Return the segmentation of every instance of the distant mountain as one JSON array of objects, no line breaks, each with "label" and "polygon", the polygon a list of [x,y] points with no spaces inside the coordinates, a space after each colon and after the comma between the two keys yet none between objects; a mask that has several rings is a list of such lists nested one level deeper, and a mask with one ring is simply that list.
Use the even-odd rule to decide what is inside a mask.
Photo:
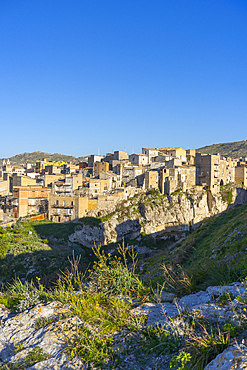
[{"label": "distant mountain", "polygon": [[[78,163],[80,161],[85,161],[87,162],[88,157],[86,156],[77,158],[73,156],[65,155],[57,153],[52,154],[40,151],[34,151],[36,152],[28,153],[24,153],[16,155],[7,159],[11,160],[10,161],[10,164],[19,165],[26,164],[27,162],[30,163],[35,163],[37,159],[38,160],[43,160],[41,159],[46,158],[48,162],[49,161],[58,161],[71,162],[74,164]],[[6,160],[7,158],[2,158],[2,160]]]},{"label": "distant mountain", "polygon": [[196,151],[201,153],[208,154],[218,154],[218,153],[223,156],[227,156],[232,158],[243,157],[247,157],[247,140],[242,140],[244,141],[225,143],[208,145],[208,146],[203,147],[196,149]]}]

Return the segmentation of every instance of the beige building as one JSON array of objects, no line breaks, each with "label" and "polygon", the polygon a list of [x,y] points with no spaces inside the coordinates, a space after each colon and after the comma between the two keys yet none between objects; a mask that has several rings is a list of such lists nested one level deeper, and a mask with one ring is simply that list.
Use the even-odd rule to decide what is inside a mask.
[{"label": "beige building", "polygon": [[88,167],[93,167],[93,163],[96,162],[101,162],[101,160],[105,157],[101,155],[90,155],[88,158]]},{"label": "beige building", "polygon": [[158,171],[154,171],[156,170],[152,171],[146,171],[145,174],[145,189],[158,189],[159,187],[159,175]]},{"label": "beige building", "polygon": [[235,175],[235,167],[233,166],[231,161],[227,161],[226,158],[221,159],[220,155],[215,155],[196,153],[195,162],[197,169],[197,185],[208,186],[212,192],[219,192],[221,186],[234,181]]},{"label": "beige building", "polygon": [[108,179],[95,179],[91,178],[89,181],[88,186],[88,196],[93,197],[100,195],[101,195],[105,194],[103,193],[109,190],[109,183]]},{"label": "beige building", "polygon": [[246,165],[241,165],[236,167],[235,170],[235,182],[242,185],[247,186],[247,165],[245,164]]},{"label": "beige building", "polygon": [[60,180],[64,178],[64,175],[60,174],[59,175],[51,174],[42,174],[44,175],[39,175],[36,180],[37,184],[41,185],[45,187],[52,187],[52,184],[56,181]]},{"label": "beige building", "polygon": [[132,153],[134,154],[129,155],[129,161],[130,161],[132,165],[147,165],[149,162],[149,157],[147,155],[143,154],[138,154]]},{"label": "beige building", "polygon": [[46,214],[48,209],[48,196],[50,192],[50,189],[45,188],[35,185],[37,186],[20,186],[14,187],[13,192],[13,196],[15,200],[13,210],[13,214],[15,218],[24,217],[28,215],[39,214],[37,213],[42,213]]},{"label": "beige building", "polygon": [[187,190],[191,188],[196,185],[196,166],[186,165],[179,166],[174,167],[176,168],[162,169],[160,171],[160,177],[159,186],[161,193],[170,194],[179,189],[185,192]]},{"label": "beige building", "polygon": [[88,210],[88,197],[83,197],[78,194],[71,196],[67,196],[54,194],[50,194],[49,199],[48,216],[50,221],[57,222],[67,222],[83,217],[87,214]]},{"label": "beige building", "polygon": [[9,191],[8,186],[8,181],[5,181],[1,180],[0,183],[0,196],[4,196],[8,194]]},{"label": "beige building", "polygon": [[153,158],[157,157],[159,154],[159,149],[155,148],[142,148],[142,154],[147,155],[148,157],[148,163],[150,163],[151,162]]},{"label": "beige building", "polygon": [[127,160],[129,159],[129,155],[125,152],[121,151],[114,151],[114,160],[122,161],[123,160]]},{"label": "beige building", "polygon": [[94,162],[93,165],[93,176],[95,177],[100,176],[98,175],[102,172],[109,171],[109,163],[105,161],[106,162]]},{"label": "beige building", "polygon": [[104,180],[108,180],[108,190],[111,191],[113,189],[115,189],[121,186],[121,179],[120,175],[118,175],[111,171],[105,171],[107,172],[103,172],[99,173],[99,179]]},{"label": "beige building", "polygon": [[12,176],[12,185],[13,187],[20,186],[35,186],[36,184],[36,179],[34,179],[30,177],[25,175],[21,175],[14,173]]}]

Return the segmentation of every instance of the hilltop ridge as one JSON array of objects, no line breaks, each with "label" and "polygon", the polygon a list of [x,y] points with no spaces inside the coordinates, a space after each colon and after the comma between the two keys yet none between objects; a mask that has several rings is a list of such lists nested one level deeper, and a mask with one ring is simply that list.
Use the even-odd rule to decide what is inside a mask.
[{"label": "hilltop ridge", "polygon": [[24,164],[28,162],[29,163],[34,163],[38,160],[43,160],[41,159],[46,158],[48,162],[49,161],[54,161],[54,162],[58,161],[71,162],[74,164],[79,162],[80,161],[87,161],[87,156],[75,157],[70,155],[66,155],[58,153],[53,153],[53,154],[45,152],[39,151],[35,151],[30,153],[26,152],[7,158],[3,158],[1,159],[2,161],[8,159],[9,159],[11,164],[18,165]]},{"label": "hilltop ridge", "polygon": [[222,143],[209,145],[196,149],[196,151],[201,153],[208,154],[219,154],[223,156],[234,158],[241,157],[246,157],[247,155],[247,140],[241,140],[243,141],[236,142]]}]

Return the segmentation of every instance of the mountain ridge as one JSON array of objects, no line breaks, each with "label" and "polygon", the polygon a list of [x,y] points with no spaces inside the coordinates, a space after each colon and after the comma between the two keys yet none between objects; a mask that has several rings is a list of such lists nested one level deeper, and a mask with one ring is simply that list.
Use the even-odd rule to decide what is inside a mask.
[{"label": "mountain ridge", "polygon": [[209,145],[196,149],[196,152],[199,152],[205,154],[218,154],[218,153],[223,156],[231,157],[232,158],[243,157],[247,157],[247,140],[241,140],[243,141],[225,143],[213,144]]},{"label": "mountain ridge", "polygon": [[27,163],[34,163],[38,160],[41,160],[46,157],[47,161],[58,161],[71,162],[74,164],[79,162],[80,161],[87,161],[87,156],[74,157],[74,156],[57,153],[53,153],[53,154],[45,152],[39,151],[35,151],[30,153],[28,152],[21,153],[11,157],[7,158],[2,158],[1,161],[9,159],[10,163],[15,165],[19,165]]}]

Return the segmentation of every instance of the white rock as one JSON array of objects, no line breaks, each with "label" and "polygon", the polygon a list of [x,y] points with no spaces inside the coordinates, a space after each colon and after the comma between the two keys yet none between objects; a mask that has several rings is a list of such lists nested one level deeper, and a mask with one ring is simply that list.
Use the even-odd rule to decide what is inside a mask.
[{"label": "white rock", "polygon": [[233,369],[236,370],[240,370],[247,369],[247,348],[242,346],[241,347],[241,348],[236,346],[232,346],[228,348],[225,351],[220,354],[212,361],[205,367],[205,370],[229,370]]}]

